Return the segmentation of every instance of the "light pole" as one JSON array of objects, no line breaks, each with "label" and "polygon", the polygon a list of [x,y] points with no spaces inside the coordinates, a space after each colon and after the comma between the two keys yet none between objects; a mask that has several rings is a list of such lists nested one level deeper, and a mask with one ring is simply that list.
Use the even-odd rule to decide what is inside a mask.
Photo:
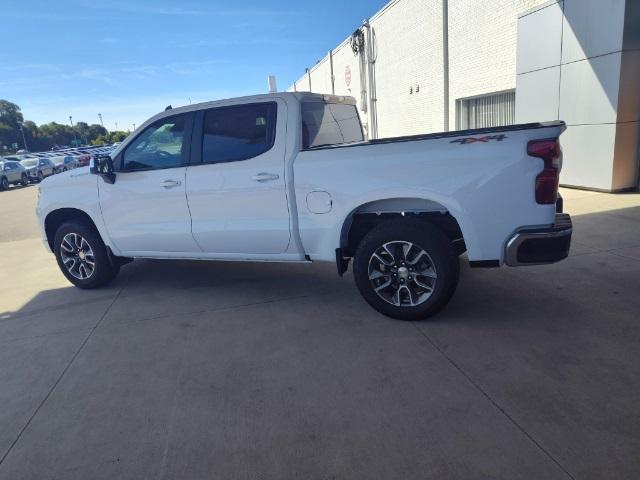
[{"label": "light pole", "polygon": [[21,122],[19,125],[22,136],[23,141],[25,150],[28,152],[29,150],[26,139],[23,127],[23,123]]},{"label": "light pole", "polygon": [[109,140],[109,132],[104,125],[102,115],[101,113],[98,113],[98,115],[100,122],[101,126],[105,129],[106,133],[105,137],[105,141],[108,142]]},{"label": "light pole", "polygon": [[119,123],[115,122],[115,131],[119,130],[118,129],[118,124]]},{"label": "light pole", "polygon": [[77,146],[77,139],[75,131],[72,120],[72,116],[70,114],[69,119],[72,130],[74,139],[74,145]]},{"label": "light pole", "polygon": [[135,127],[136,129],[135,124],[135,123],[132,124],[133,128],[133,131],[135,131]]}]

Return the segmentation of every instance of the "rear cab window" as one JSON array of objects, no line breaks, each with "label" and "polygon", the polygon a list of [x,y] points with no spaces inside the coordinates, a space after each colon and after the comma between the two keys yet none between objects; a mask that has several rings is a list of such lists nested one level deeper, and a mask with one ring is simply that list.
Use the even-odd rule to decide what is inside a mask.
[{"label": "rear cab window", "polygon": [[260,103],[246,104],[215,108],[205,111],[203,122],[202,151],[202,163],[221,163],[247,160],[258,156],[270,150],[274,146],[277,115],[277,104],[273,101]]},{"label": "rear cab window", "polygon": [[302,149],[354,143],[364,141],[364,137],[361,124],[356,105],[349,103],[336,103],[320,101],[301,101],[302,129]]}]

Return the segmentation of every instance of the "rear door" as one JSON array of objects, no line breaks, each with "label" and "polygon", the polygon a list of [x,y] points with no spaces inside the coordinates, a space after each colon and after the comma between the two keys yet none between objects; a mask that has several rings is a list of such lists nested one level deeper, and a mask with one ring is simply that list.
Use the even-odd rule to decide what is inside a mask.
[{"label": "rear door", "polygon": [[187,113],[160,119],[143,130],[113,161],[116,168],[116,182],[111,184],[98,180],[101,210],[110,236],[118,249],[124,252],[139,252],[139,255],[158,256],[169,253],[184,252],[200,252],[191,233],[191,223],[186,197],[185,182],[186,166],[189,161],[193,114]]},{"label": "rear door", "polygon": [[286,105],[281,99],[275,99],[268,101],[219,107],[198,112],[194,132],[194,162],[187,170],[187,194],[192,220],[192,229],[195,240],[204,252],[216,254],[277,254],[286,251],[290,238],[289,213],[287,202],[285,182],[285,167]]}]

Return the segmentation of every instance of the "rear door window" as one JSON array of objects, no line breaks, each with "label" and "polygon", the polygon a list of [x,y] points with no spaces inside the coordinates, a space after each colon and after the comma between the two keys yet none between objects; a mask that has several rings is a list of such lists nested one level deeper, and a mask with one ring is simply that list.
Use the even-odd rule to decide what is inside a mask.
[{"label": "rear door window", "polygon": [[275,131],[277,116],[277,104],[273,102],[258,103],[216,108],[208,110],[204,113],[202,147],[202,163],[220,163],[238,161],[249,159],[265,153],[273,147],[275,139]]}]

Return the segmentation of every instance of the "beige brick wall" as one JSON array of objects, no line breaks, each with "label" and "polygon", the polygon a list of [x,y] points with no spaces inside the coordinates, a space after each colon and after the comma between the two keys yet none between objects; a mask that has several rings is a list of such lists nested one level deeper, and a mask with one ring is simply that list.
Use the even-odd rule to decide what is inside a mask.
[{"label": "beige brick wall", "polygon": [[[395,0],[370,18],[377,40],[376,76],[379,137],[383,137],[442,131],[444,127],[444,102],[442,30],[442,0]],[[450,129],[456,128],[455,103],[457,99],[512,89],[516,87],[516,42],[518,14],[548,1],[546,0],[449,0],[450,111]],[[336,94],[353,96],[360,102],[359,64],[347,40],[333,52]],[[326,59],[311,71],[312,91],[319,93],[331,92],[329,64]],[[295,83],[298,90],[308,90],[308,81],[304,75]],[[347,64],[351,70],[351,85],[347,88],[344,78]]]},{"label": "beige brick wall", "polygon": [[442,19],[441,2],[430,0],[402,0],[370,21],[377,40],[376,75],[377,92],[378,126],[379,137],[384,137],[415,134],[431,131],[443,130],[443,88],[442,63],[443,59],[442,38]]},{"label": "beige brick wall", "polygon": [[454,129],[456,124],[455,113],[455,103],[457,99],[512,89],[516,88],[516,64],[517,22],[518,14],[547,2],[547,0],[449,0],[449,45],[450,67],[450,128]]}]

